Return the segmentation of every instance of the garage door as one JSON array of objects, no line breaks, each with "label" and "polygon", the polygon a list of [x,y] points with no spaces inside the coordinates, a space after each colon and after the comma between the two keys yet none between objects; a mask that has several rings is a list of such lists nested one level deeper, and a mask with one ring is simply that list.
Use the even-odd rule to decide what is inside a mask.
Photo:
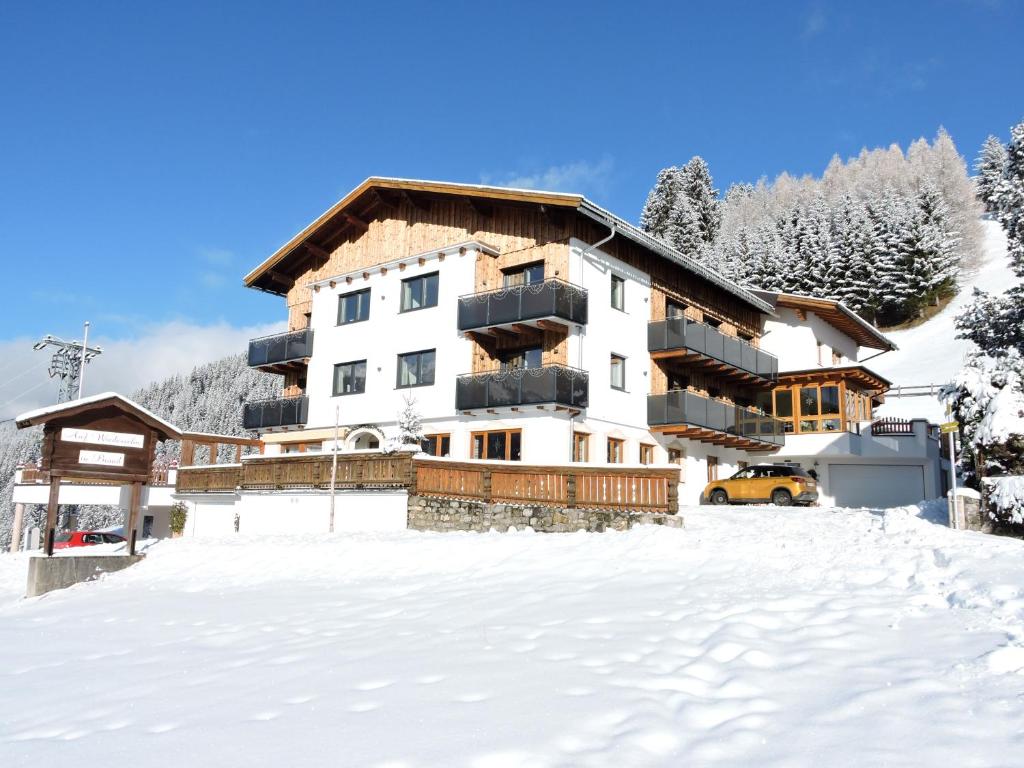
[{"label": "garage door", "polygon": [[920,466],[831,464],[829,468],[829,491],[838,506],[891,507],[913,504],[924,499],[924,469]]}]

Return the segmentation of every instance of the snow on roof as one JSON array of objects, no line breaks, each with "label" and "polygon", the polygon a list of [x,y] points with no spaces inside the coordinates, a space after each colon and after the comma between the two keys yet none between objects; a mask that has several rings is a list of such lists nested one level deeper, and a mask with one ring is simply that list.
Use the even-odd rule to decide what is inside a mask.
[{"label": "snow on roof", "polygon": [[20,414],[15,419],[17,426],[23,428],[40,419],[57,415],[63,412],[76,409],[82,406],[109,400],[116,400],[164,427],[167,432],[176,437],[180,437],[181,431],[175,426],[128,398],[114,392],[105,392],[74,400],[37,409]]},{"label": "snow on roof", "polygon": [[801,294],[751,289],[751,292],[760,297],[776,308],[780,303],[786,306],[793,305],[802,307],[820,316],[827,322],[848,335],[861,346],[890,351],[898,349],[896,344],[870,323],[865,320],[840,301]]}]

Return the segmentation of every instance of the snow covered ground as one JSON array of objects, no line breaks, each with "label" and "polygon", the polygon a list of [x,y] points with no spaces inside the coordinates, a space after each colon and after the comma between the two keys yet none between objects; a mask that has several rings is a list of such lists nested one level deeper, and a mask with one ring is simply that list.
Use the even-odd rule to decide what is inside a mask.
[{"label": "snow covered ground", "polygon": [[[967,355],[974,347],[973,343],[955,337],[954,318],[973,297],[974,288],[998,295],[1017,282],[1009,262],[1006,233],[996,221],[985,219],[981,223],[984,234],[984,258],[976,273],[964,277],[959,293],[942,312],[919,326],[907,330],[886,333],[900,348],[868,362],[868,366],[897,385],[945,384],[951,381]],[[897,398],[890,395],[876,414],[883,417],[926,418],[935,423],[946,421],[944,407],[937,399],[924,397]]]},{"label": "snow covered ground", "polygon": [[688,509],[686,530],[644,527],[622,534],[392,534],[165,541],[153,546],[143,564],[93,583],[22,601],[25,556],[0,556],[0,766],[223,766],[822,766],[1021,765],[1024,730],[1024,542],[949,530],[917,516],[917,508],[887,511],[753,508]]}]

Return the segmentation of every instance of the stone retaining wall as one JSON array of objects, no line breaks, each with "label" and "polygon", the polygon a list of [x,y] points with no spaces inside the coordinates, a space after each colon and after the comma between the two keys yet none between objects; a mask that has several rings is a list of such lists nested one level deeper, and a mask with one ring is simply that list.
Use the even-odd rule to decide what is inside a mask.
[{"label": "stone retaining wall", "polygon": [[627,530],[637,524],[651,524],[679,528],[683,527],[683,517],[661,513],[649,513],[517,505],[411,495],[408,500],[408,529],[444,532],[449,531],[465,531],[486,532],[493,529],[504,532],[511,527],[521,529],[529,527],[540,532],[557,532]]}]

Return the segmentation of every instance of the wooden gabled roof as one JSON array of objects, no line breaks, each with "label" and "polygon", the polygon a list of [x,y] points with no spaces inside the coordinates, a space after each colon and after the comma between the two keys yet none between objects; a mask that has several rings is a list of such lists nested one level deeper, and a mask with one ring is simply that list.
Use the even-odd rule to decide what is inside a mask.
[{"label": "wooden gabled roof", "polygon": [[377,208],[382,204],[394,206],[403,199],[415,207],[425,207],[431,197],[444,196],[462,198],[473,207],[484,211],[496,203],[542,207],[584,216],[612,229],[617,233],[717,286],[762,313],[773,314],[773,310],[764,300],[688,255],[680,252],[577,194],[448,182],[378,177],[370,177],[333,205],[244,277],[244,285],[284,296],[293,282],[294,274],[307,259],[327,259],[342,237],[353,231],[365,231]]},{"label": "wooden gabled roof", "polygon": [[107,392],[38,409],[21,414],[14,419],[19,429],[71,418],[92,411],[98,411],[111,407],[133,416],[156,432],[161,440],[180,439],[183,435],[178,428],[128,398],[113,392]]},{"label": "wooden gabled roof", "polygon": [[890,381],[862,365],[849,365],[847,366],[824,367],[794,371],[786,371],[778,373],[778,384],[782,386],[803,383],[818,383],[843,379],[857,383],[866,389],[881,393],[888,391],[892,385]]},{"label": "wooden gabled roof", "polygon": [[245,276],[244,282],[247,287],[259,287],[259,281],[298,249],[311,247],[315,251],[325,250],[327,245],[318,238],[324,228],[334,224],[342,228],[349,226],[364,230],[367,222],[361,218],[366,210],[382,202],[389,202],[403,197],[437,194],[458,196],[470,199],[480,198],[574,209],[584,200],[580,195],[447,182],[427,181],[381,177],[369,177],[329,208],[277,250],[267,259]]},{"label": "wooden gabled roof", "polygon": [[812,297],[799,294],[781,293],[752,289],[752,293],[763,299],[777,308],[788,308],[805,312],[813,312],[831,325],[857,342],[859,346],[887,351],[898,349],[896,345],[876,328],[840,302],[834,300]]}]

